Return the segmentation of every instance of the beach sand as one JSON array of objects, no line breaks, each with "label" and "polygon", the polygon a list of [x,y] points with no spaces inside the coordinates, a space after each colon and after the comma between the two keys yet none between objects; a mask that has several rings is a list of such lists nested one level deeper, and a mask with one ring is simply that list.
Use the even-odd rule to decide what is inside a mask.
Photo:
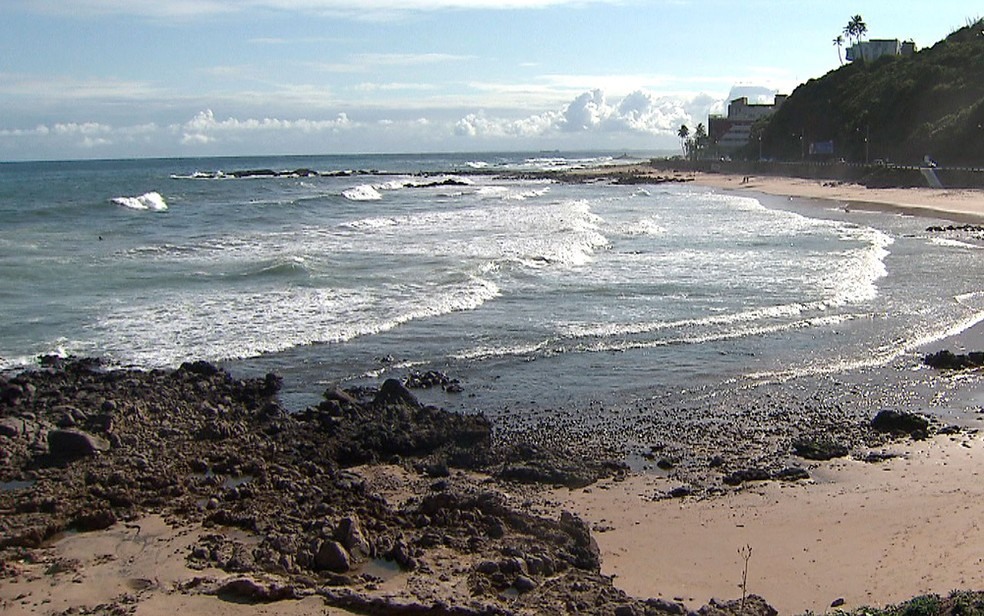
[{"label": "beach sand", "polygon": [[747,590],[765,597],[781,614],[824,613],[836,599],[844,599],[846,608],[894,603],[925,592],[945,595],[954,589],[984,589],[984,442],[980,435],[941,436],[924,442],[906,442],[886,449],[900,456],[877,464],[843,459],[810,467],[814,480],[801,484],[766,482],[735,493],[703,499],[652,499],[664,490],[660,479],[636,475],[622,482],[609,481],[583,490],[555,492],[558,505],[580,514],[595,527],[605,574],[615,575],[615,585],[631,594],[680,599],[693,609],[711,599],[739,597],[744,561],[740,551],[749,545]]},{"label": "beach sand", "polygon": [[693,176],[695,183],[723,190],[750,191],[779,196],[833,201],[849,208],[872,208],[902,211],[915,215],[936,216],[957,221],[977,222],[984,221],[984,190],[961,189],[957,190],[922,188],[868,188],[862,185],[842,183],[826,180],[813,180],[774,176],[747,176],[747,182],[745,176],[708,173],[698,173]]}]

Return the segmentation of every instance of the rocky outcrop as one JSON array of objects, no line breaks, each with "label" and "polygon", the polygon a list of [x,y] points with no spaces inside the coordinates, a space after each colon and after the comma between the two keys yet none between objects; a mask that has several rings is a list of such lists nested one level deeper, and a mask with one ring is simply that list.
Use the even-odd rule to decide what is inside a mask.
[{"label": "rocky outcrop", "polygon": [[[497,482],[472,480],[462,467],[508,476],[507,468],[536,468],[539,475],[510,478],[579,484],[615,470],[608,463],[550,454],[544,449],[514,446],[499,450],[492,443],[491,426],[483,416],[451,413],[421,404],[400,381],[386,382],[380,388],[327,389],[324,402],[298,413],[286,413],[277,400],[280,378],[238,379],[206,362],[190,362],[175,370],[107,370],[97,362],[52,361],[41,369],[5,379],[0,407],[0,451],[4,452],[0,481],[22,480],[19,489],[0,492],[0,566],[65,530],[92,531],[135,520],[151,511],[182,524],[197,524],[202,531],[185,556],[192,569],[217,568],[236,576],[202,590],[232,601],[261,603],[318,594],[330,605],[373,613],[505,614],[510,613],[663,613],[662,606],[627,596],[600,573],[600,555],[586,523],[571,514],[535,515],[504,496]],[[387,500],[362,463],[397,463],[425,486],[406,499]],[[375,594],[379,565],[407,578],[400,596]]]},{"label": "rocky outcrop", "polygon": [[948,350],[942,350],[935,353],[929,354],[924,357],[924,363],[931,367],[942,370],[958,370],[979,368],[984,366],[984,352],[973,352],[965,354],[955,354]]},{"label": "rocky outcrop", "polygon": [[871,427],[877,431],[887,433],[908,435],[914,438],[923,438],[927,436],[930,425],[929,420],[919,415],[904,411],[889,410],[881,410],[871,422]]}]

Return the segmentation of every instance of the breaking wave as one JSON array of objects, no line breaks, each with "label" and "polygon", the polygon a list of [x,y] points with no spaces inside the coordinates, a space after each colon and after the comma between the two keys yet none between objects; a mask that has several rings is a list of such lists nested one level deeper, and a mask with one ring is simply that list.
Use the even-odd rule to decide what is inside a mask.
[{"label": "breaking wave", "polygon": [[146,193],[136,197],[131,197],[127,196],[112,198],[111,202],[126,208],[134,210],[148,211],[166,211],[168,206],[162,195],[155,191]]}]

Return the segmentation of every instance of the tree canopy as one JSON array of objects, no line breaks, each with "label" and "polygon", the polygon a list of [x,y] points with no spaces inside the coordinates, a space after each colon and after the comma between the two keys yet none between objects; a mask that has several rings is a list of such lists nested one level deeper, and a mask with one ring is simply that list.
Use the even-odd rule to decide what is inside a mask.
[{"label": "tree canopy", "polygon": [[[835,157],[861,162],[880,158],[900,162],[918,162],[928,153],[944,164],[984,163],[984,20],[978,20],[929,48],[907,57],[883,57],[872,62],[856,62],[848,64],[799,86],[779,109],[756,129],[761,136],[764,156],[781,159],[800,159],[810,142],[833,141]],[[754,153],[746,149],[747,157],[758,156],[758,143]]]}]

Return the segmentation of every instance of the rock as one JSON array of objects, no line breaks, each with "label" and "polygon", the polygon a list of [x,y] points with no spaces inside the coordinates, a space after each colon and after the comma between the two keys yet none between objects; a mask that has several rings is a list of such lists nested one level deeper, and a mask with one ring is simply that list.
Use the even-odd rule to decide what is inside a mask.
[{"label": "rock", "polygon": [[421,405],[414,395],[397,379],[387,379],[383,384],[373,401],[374,405],[388,405],[392,404],[408,406],[412,408],[420,408]]},{"label": "rock", "polygon": [[925,418],[916,414],[902,411],[888,410],[881,410],[871,422],[871,427],[879,432],[900,433],[915,435],[926,432],[929,427],[929,421]]},{"label": "rock", "polygon": [[837,598],[831,603],[830,607],[835,608],[843,606],[846,602],[844,598]]},{"label": "rock", "polygon": [[518,575],[513,584],[517,591],[521,593],[525,593],[533,590],[537,587],[537,583],[530,578],[524,575]]},{"label": "rock", "polygon": [[358,517],[354,516],[349,516],[341,520],[335,534],[336,538],[348,552],[352,562],[357,563],[367,561],[371,556],[371,546],[365,537],[360,523]]},{"label": "rock", "polygon": [[117,519],[112,510],[106,509],[96,511],[79,515],[73,521],[71,526],[81,532],[88,532],[107,529],[117,523]]},{"label": "rock", "polygon": [[925,364],[937,369],[950,370],[956,370],[976,368],[984,366],[984,352],[973,352],[966,354],[955,354],[948,350],[942,350],[938,352],[926,355],[923,360]]},{"label": "rock", "polygon": [[315,568],[319,570],[326,570],[337,573],[344,573],[350,570],[351,566],[351,559],[349,554],[343,546],[338,542],[333,540],[329,540],[322,543],[314,559]]},{"label": "rock", "polygon": [[672,602],[662,598],[650,598],[645,601],[646,605],[660,612],[676,616],[678,616],[688,613],[685,607],[682,603]]},{"label": "rock", "polygon": [[353,406],[358,404],[357,400],[342,389],[335,387],[325,389],[323,396],[325,400],[330,402],[333,401],[345,406]]},{"label": "rock", "polygon": [[21,434],[23,427],[23,421],[10,417],[0,418],[0,436],[15,438]]},{"label": "rock", "polygon": [[849,449],[845,446],[829,440],[805,439],[801,439],[793,442],[793,453],[802,458],[811,460],[824,461],[836,458],[848,456]]},{"label": "rock", "polygon": [[746,469],[733,472],[727,475],[722,479],[725,484],[733,486],[737,486],[744,482],[751,481],[766,481],[772,479],[772,474],[764,469]]},{"label": "rock", "polygon": [[681,498],[693,495],[693,491],[690,487],[684,486],[680,486],[673,489],[669,492],[669,496],[673,498]]},{"label": "rock", "polygon": [[284,586],[274,583],[263,583],[251,578],[238,578],[222,583],[216,590],[214,594],[227,601],[237,603],[245,601],[250,602],[272,602],[290,599],[297,599],[301,596],[293,586]]},{"label": "rock", "polygon": [[499,565],[495,561],[487,560],[481,562],[476,566],[476,570],[480,573],[487,575],[491,575],[499,572]]},{"label": "rock", "polygon": [[630,605],[620,605],[615,608],[613,612],[614,616],[638,616],[639,613],[634,606]]},{"label": "rock", "polygon": [[110,449],[109,442],[102,438],[79,430],[71,429],[58,429],[49,431],[47,435],[47,441],[50,454],[56,458],[67,459],[73,459],[93,455]]},{"label": "rock", "polygon": [[809,473],[805,469],[798,467],[788,467],[773,473],[773,478],[777,480],[788,481],[796,481],[809,479],[810,477]]}]

